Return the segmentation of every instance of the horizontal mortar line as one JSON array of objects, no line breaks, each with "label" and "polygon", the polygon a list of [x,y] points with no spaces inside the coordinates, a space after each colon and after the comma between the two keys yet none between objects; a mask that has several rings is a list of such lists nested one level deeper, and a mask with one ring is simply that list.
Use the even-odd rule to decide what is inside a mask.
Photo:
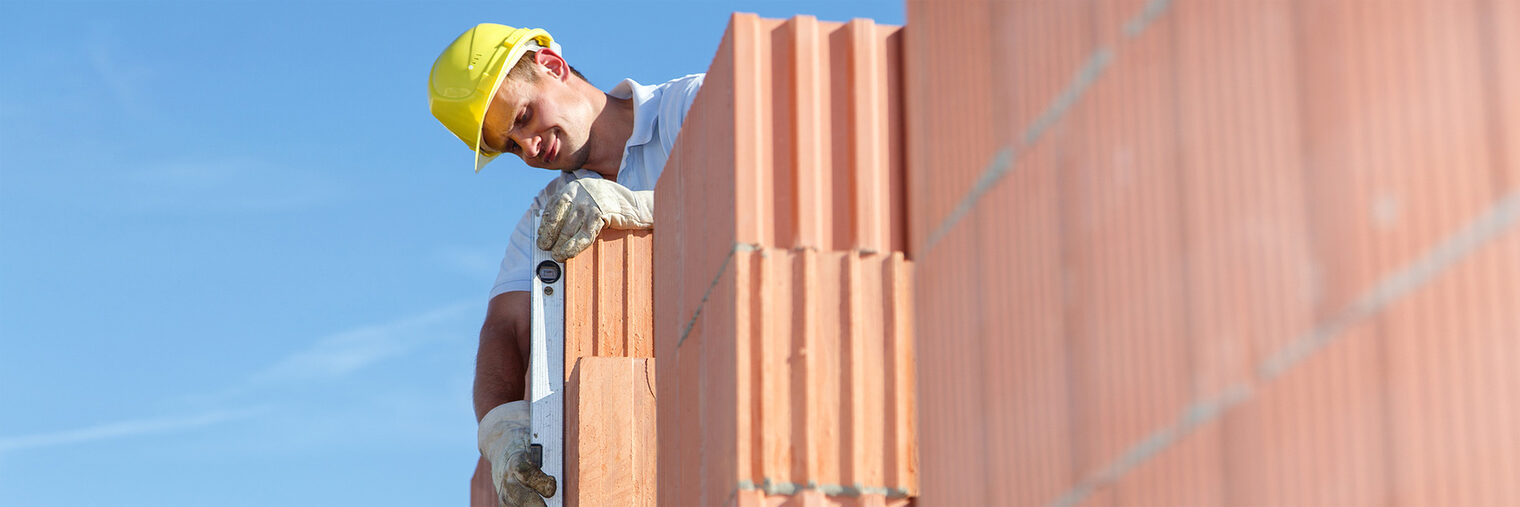
[{"label": "horizontal mortar line", "polygon": [[1514,192],[1500,199],[1485,213],[1439,244],[1413,263],[1387,277],[1356,300],[1347,308],[1322,324],[1310,334],[1300,338],[1261,363],[1256,376],[1262,380],[1271,380],[1334,340],[1336,336],[1356,323],[1380,311],[1389,304],[1419,287],[1457,262],[1503,233],[1520,219],[1520,192]]},{"label": "horizontal mortar line", "polygon": [[990,189],[1012,165],[1013,151],[1012,147],[1004,147],[996,152],[993,159],[983,172],[977,183],[973,186],[956,206],[925,240],[924,246],[921,250],[925,253],[929,252],[948,232],[955,225],[971,211],[984,193]]},{"label": "horizontal mortar line", "polygon": [[822,484],[812,481],[803,484],[781,481],[775,481],[770,478],[765,478],[759,486],[750,480],[740,480],[736,486],[734,494],[740,491],[761,491],[768,495],[793,495],[804,490],[816,490],[828,496],[841,497],[858,497],[866,495],[881,495],[888,498],[908,498],[909,490],[903,487],[884,487],[866,486],[858,484],[852,485]]},{"label": "horizontal mortar line", "polygon": [[889,255],[893,253],[904,253],[899,250],[883,250],[875,248],[856,247],[839,249],[825,249],[812,245],[798,245],[790,247],[772,246],[767,246],[755,244],[755,251],[761,252],[762,254],[768,251],[782,251],[801,252],[824,253],[837,253],[854,254],[862,256],[883,255]]},{"label": "horizontal mortar line", "polygon": [[[1075,75],[1072,82],[1058,94],[1040,115],[1027,126],[1016,147],[1004,147],[996,152],[992,160],[972,187],[926,239],[921,250],[927,253],[956,225],[974,209],[984,195],[999,183],[1012,167],[1015,159],[1041,138],[1052,127],[1061,121],[1076,103],[1111,64],[1116,55],[1112,49],[1106,46],[1095,49],[1086,59]],[[1123,35],[1125,40],[1137,37],[1157,19],[1169,9],[1172,0],[1151,0],[1126,22],[1123,28]]]},{"label": "horizontal mortar line", "polygon": [[889,250],[885,252],[878,248],[856,247],[841,249],[823,249],[815,245],[801,244],[790,247],[766,246],[756,244],[757,249],[762,252],[766,250],[787,250],[797,252],[836,253],[853,253],[863,255],[874,255],[886,253],[888,254],[900,251],[898,250]]},{"label": "horizontal mortar line", "polygon": [[1146,4],[1140,11],[1129,19],[1124,26],[1123,33],[1126,38],[1133,38],[1137,37],[1141,34],[1157,19],[1163,14],[1167,12],[1172,4],[1172,0],[1156,0]]},{"label": "horizontal mortar line", "polygon": [[717,284],[728,270],[728,266],[735,254],[741,251],[748,252],[759,250],[760,246],[755,244],[736,242],[730,249],[707,288],[687,324],[682,331],[677,343],[677,350],[684,344]]},{"label": "horizontal mortar line", "polygon": [[1103,47],[1095,51],[1086,61],[1069,84],[1025,130],[1016,148],[1005,146],[997,151],[974,185],[967,192],[952,211],[946,216],[925,241],[924,252],[929,251],[959,222],[974,209],[984,195],[999,183],[1012,168],[1016,155],[1021,154],[1041,138],[1053,126],[1059,123],[1070,111],[1073,106],[1112,62],[1113,54],[1109,48]]},{"label": "horizontal mortar line", "polygon": [[1385,277],[1350,304],[1259,363],[1250,382],[1231,385],[1218,396],[1193,402],[1180,413],[1175,422],[1154,432],[1129,448],[1115,460],[1096,473],[1084,479],[1049,505],[1070,506],[1082,502],[1095,491],[1120,479],[1129,471],[1175,444],[1197,428],[1218,418],[1230,409],[1254,396],[1256,387],[1272,381],[1340,337],[1351,327],[1376,315],[1403,296],[1413,291],[1514,227],[1520,220],[1520,192],[1514,192],[1500,199],[1483,214],[1433,247],[1418,259]]}]

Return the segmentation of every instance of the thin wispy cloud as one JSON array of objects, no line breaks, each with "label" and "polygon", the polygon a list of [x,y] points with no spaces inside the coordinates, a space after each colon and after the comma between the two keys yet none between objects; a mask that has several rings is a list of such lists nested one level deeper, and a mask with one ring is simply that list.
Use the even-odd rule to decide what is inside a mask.
[{"label": "thin wispy cloud", "polygon": [[85,49],[88,55],[88,62],[102,88],[109,94],[111,99],[125,112],[137,118],[147,117],[152,111],[146,92],[151,86],[150,80],[154,74],[153,70],[139,60],[130,56],[130,51],[125,52],[120,49],[124,44],[119,38],[106,33],[97,33],[97,38],[103,40],[88,45]]},{"label": "thin wispy cloud", "polygon": [[264,408],[236,410],[219,410],[196,414],[144,419],[127,420],[74,429],[8,437],[0,437],[0,454],[19,450],[81,443],[95,441],[190,430],[249,418],[263,412]]},{"label": "thin wispy cloud", "polygon": [[130,211],[169,212],[273,212],[303,210],[338,202],[345,194],[343,187],[334,175],[318,171],[242,159],[172,161],[150,164],[124,172],[113,178],[120,205]]},{"label": "thin wispy cloud", "polygon": [[340,332],[318,339],[309,347],[286,356],[251,377],[247,387],[252,387],[341,378],[387,359],[399,356],[428,343],[457,337],[450,326],[470,317],[480,309],[477,301],[467,301],[448,305],[381,324],[364,326]]},{"label": "thin wispy cloud", "polygon": [[474,247],[459,245],[448,245],[433,249],[431,257],[447,270],[477,279],[484,279],[495,275],[501,258],[501,248]]},{"label": "thin wispy cloud", "polygon": [[294,386],[309,393],[320,383],[331,383],[349,378],[387,360],[414,353],[425,345],[474,336],[469,333],[461,334],[461,327],[476,326],[482,310],[480,301],[470,300],[440,306],[385,322],[363,325],[316,338],[307,345],[278,358],[266,366],[229,383],[222,389],[176,397],[172,403],[200,406],[213,406],[263,399]]},{"label": "thin wispy cloud", "polygon": [[[275,387],[348,377],[388,359],[397,357],[430,343],[457,338],[454,328],[463,319],[473,318],[479,307],[479,302],[470,301],[446,305],[384,323],[362,326],[325,336],[314,341],[309,347],[293,352],[247,378],[241,385],[201,400],[225,404],[230,396]],[[220,409],[185,415],[125,420],[86,427],[15,436],[0,436],[0,454],[21,450],[186,431],[243,420],[269,412],[272,407],[265,405],[251,409]]]}]

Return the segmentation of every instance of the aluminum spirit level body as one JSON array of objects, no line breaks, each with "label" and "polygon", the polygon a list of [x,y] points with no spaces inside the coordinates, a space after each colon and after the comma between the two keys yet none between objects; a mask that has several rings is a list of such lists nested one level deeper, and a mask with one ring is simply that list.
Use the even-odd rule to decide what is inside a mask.
[{"label": "aluminum spirit level body", "polygon": [[[564,426],[565,340],[564,267],[552,259],[549,252],[534,247],[534,270],[531,282],[531,298],[532,306],[531,335],[532,343],[529,364],[529,399],[531,403],[533,444],[542,448],[542,471],[556,478],[559,488],[554,496],[545,499],[548,507],[560,507],[563,503],[566,483],[563,472],[564,440]],[[533,230],[537,230],[540,217],[535,217]]]}]

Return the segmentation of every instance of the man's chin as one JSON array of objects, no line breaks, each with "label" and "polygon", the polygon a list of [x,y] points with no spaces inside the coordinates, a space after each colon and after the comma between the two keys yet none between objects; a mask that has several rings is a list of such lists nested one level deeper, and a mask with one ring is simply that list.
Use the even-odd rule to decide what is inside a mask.
[{"label": "man's chin", "polygon": [[569,168],[563,170],[577,170],[583,168],[589,158],[590,150],[585,146],[569,153],[564,161]]},{"label": "man's chin", "polygon": [[525,164],[530,167],[547,170],[562,171],[572,171],[577,169],[580,167],[569,167],[557,159],[554,163],[529,163],[525,161]]},{"label": "man's chin", "polygon": [[546,170],[563,171],[573,171],[582,168],[578,165],[567,164],[556,161],[555,163],[540,165],[533,165],[532,167]]},{"label": "man's chin", "polygon": [[546,170],[567,171],[574,171],[583,168],[587,158],[585,153],[581,150],[576,152],[568,153],[566,157],[560,157],[552,162],[544,164],[528,164],[529,166]]}]

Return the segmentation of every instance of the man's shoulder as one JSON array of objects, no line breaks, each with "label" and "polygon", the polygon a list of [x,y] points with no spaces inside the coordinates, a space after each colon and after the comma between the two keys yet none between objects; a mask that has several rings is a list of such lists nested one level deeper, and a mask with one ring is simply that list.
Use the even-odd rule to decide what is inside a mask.
[{"label": "man's shoulder", "polygon": [[701,83],[705,76],[705,73],[695,73],[679,77],[666,82],[665,85],[691,85],[700,86]]},{"label": "man's shoulder", "polygon": [[671,86],[682,85],[693,82],[700,83],[705,76],[705,73],[693,73],[671,79],[662,83],[651,85],[651,87],[660,88]]},{"label": "man's shoulder", "polygon": [[690,108],[701,87],[705,74],[690,74],[667,82],[661,85],[663,89],[661,111],[661,115],[674,115],[677,119],[677,125]]},{"label": "man's shoulder", "polygon": [[684,76],[670,80],[657,86],[663,91],[688,100],[699,90],[705,77],[705,73],[698,73]]}]

